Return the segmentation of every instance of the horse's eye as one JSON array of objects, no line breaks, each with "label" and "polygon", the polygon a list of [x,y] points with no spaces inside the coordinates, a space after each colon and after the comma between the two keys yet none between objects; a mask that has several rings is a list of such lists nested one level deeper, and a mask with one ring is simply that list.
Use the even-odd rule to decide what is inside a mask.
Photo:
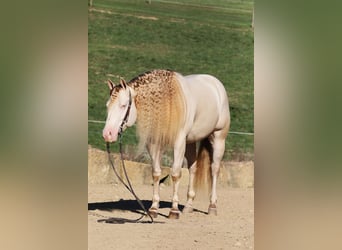
[{"label": "horse's eye", "polygon": [[122,104],[124,105],[120,105],[120,107],[121,109],[126,108],[127,104]]}]

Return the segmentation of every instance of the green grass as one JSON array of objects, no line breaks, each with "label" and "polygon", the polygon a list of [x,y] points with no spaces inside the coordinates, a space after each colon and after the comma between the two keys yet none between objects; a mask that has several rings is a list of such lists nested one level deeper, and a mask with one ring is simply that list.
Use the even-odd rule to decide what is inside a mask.
[{"label": "green grass", "polygon": [[[253,76],[254,34],[250,27],[252,17],[253,1],[194,0],[182,1],[152,1],[152,4],[147,4],[143,1],[103,0],[94,0],[93,7],[89,8],[88,29],[89,44],[88,48],[89,54],[88,61],[89,75],[88,96],[88,111],[89,119],[104,121],[106,117],[106,111],[105,104],[108,98],[108,88],[106,82],[109,78],[117,82],[117,76],[121,76],[128,80],[145,71],[157,68],[161,69],[168,68],[184,74],[205,73],[214,75],[223,82],[229,96],[231,115],[231,131],[254,132],[254,93]],[[254,136],[230,134],[227,139],[225,159],[248,159],[253,158],[254,150]],[[88,143],[94,147],[104,149],[105,145],[102,138],[102,131],[104,124],[89,123],[89,132]],[[126,131],[124,135],[124,143],[128,145],[135,145],[137,141],[134,127]],[[118,150],[116,145],[113,150]]]}]

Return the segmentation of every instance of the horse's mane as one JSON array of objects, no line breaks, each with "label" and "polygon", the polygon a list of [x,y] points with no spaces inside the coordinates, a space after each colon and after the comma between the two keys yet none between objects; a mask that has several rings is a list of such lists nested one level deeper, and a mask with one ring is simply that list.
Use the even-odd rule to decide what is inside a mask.
[{"label": "horse's mane", "polygon": [[176,137],[180,129],[184,124],[185,116],[185,104],[183,92],[176,76],[176,73],[170,70],[152,70],[144,73],[134,78],[128,83],[136,92],[135,102],[137,110],[137,130],[140,140],[140,147],[148,143],[154,143],[162,146],[167,145],[173,145]]}]

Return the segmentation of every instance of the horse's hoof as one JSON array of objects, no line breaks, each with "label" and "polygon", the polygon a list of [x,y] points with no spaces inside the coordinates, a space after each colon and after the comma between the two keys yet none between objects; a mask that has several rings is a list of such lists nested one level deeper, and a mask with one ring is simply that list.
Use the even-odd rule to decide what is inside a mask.
[{"label": "horse's hoof", "polygon": [[151,208],[148,210],[148,214],[153,218],[157,218],[158,214],[157,209],[153,208]]},{"label": "horse's hoof", "polygon": [[171,209],[168,217],[170,219],[179,219],[180,215],[181,212],[177,209],[178,210],[174,209]]},{"label": "horse's hoof", "polygon": [[217,215],[217,209],[216,205],[212,204],[211,204],[208,209],[208,214],[211,215]]},{"label": "horse's hoof", "polygon": [[191,213],[195,210],[191,207],[184,207],[182,211],[184,213]]}]

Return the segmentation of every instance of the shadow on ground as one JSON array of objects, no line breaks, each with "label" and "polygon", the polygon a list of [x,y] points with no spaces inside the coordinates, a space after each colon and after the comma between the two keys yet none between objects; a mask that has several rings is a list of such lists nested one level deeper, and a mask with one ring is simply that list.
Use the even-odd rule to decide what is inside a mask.
[{"label": "shadow on ground", "polygon": [[[119,201],[103,202],[88,203],[88,211],[97,210],[99,210],[111,212],[115,210],[127,211],[140,214],[143,215],[144,213],[143,209],[140,206],[136,200],[128,200],[120,199]],[[172,204],[171,202],[161,201],[160,200],[159,207],[160,209],[165,208],[171,208]],[[149,200],[143,200],[141,201],[143,205],[147,210],[152,204],[153,203]],[[208,213],[197,209],[194,209],[194,212],[203,213],[203,214],[207,214]],[[166,218],[169,216],[161,213],[157,213],[159,215]],[[182,211],[184,207],[184,205],[179,205],[179,209]]]}]

